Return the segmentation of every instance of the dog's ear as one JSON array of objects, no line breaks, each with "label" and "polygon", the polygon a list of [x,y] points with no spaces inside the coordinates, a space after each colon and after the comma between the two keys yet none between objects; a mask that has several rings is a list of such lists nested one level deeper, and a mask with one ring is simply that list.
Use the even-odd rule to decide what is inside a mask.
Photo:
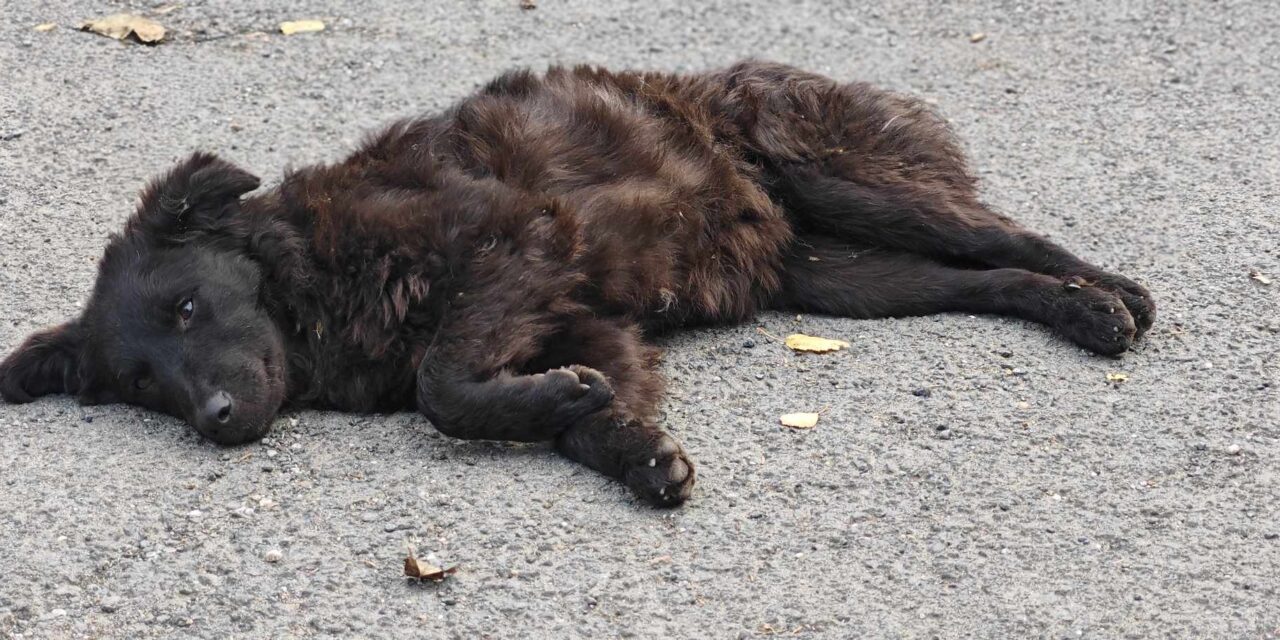
[{"label": "dog's ear", "polygon": [[129,230],[141,232],[158,240],[181,242],[197,233],[217,228],[223,220],[233,214],[241,196],[259,186],[261,180],[246,171],[210,153],[197,152],[151,183],[142,193],[137,214],[129,225]]},{"label": "dog's ear", "polygon": [[74,321],[32,335],[0,364],[0,396],[10,403],[27,403],[40,396],[57,393],[75,394],[80,391],[80,356],[83,342],[79,323]]}]

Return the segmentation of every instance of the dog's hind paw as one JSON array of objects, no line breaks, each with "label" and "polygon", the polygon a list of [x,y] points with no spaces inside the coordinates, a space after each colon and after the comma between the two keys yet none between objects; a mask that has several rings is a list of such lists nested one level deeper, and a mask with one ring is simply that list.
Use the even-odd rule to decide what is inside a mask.
[{"label": "dog's hind paw", "polygon": [[1074,342],[1099,355],[1117,356],[1129,349],[1137,334],[1134,318],[1120,296],[1108,290],[1067,281],[1064,285],[1063,297],[1057,307],[1057,317],[1053,324],[1057,330]]}]

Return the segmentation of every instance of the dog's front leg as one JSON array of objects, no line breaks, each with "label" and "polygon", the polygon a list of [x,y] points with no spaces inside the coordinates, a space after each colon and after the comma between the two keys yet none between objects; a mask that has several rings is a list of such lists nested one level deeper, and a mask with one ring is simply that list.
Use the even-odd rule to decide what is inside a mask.
[{"label": "dog's front leg", "polygon": [[607,406],[615,393],[606,378],[594,369],[569,363],[531,371],[528,365],[541,353],[545,341],[582,309],[570,295],[582,278],[565,266],[569,258],[561,254],[548,218],[536,217],[522,236],[481,246],[460,276],[442,322],[417,369],[417,405],[440,432],[459,438],[522,441],[552,440],[570,425]]},{"label": "dog's front leg", "polygon": [[554,438],[571,425],[608,405],[613,398],[614,392],[603,375],[591,368],[579,366],[554,369],[533,375],[517,375],[503,371],[491,377],[481,377],[467,368],[463,360],[433,359],[424,362],[418,372],[418,407],[441,433],[458,438],[518,441],[542,441]]}]

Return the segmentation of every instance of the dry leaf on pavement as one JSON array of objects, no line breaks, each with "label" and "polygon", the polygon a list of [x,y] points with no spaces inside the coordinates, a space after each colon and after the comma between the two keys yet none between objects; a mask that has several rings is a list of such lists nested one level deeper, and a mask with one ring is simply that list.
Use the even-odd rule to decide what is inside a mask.
[{"label": "dry leaf on pavement", "polygon": [[785,346],[795,351],[818,353],[825,353],[839,350],[850,346],[849,342],[799,334],[794,334],[787,336],[784,342]]},{"label": "dry leaf on pavement", "polygon": [[404,574],[409,577],[425,580],[443,581],[448,576],[457,572],[457,566],[443,568],[432,565],[418,558],[411,546],[404,561]]},{"label": "dry leaf on pavement", "polygon": [[119,40],[123,40],[132,35],[138,41],[145,44],[155,44],[160,42],[164,39],[166,32],[165,28],[158,23],[140,16],[129,14],[115,14],[100,19],[88,20],[82,23],[79,28],[85,31],[89,31]]},{"label": "dry leaf on pavement", "polygon": [[792,413],[790,414],[785,414],[780,417],[780,423],[784,426],[797,429],[806,429],[813,428],[817,424],[819,417],[819,413]]},{"label": "dry leaf on pavement", "polygon": [[298,21],[292,21],[282,22],[279,26],[280,32],[285,35],[291,35],[299,33],[306,33],[323,31],[326,28],[324,22],[317,20],[300,20]]}]

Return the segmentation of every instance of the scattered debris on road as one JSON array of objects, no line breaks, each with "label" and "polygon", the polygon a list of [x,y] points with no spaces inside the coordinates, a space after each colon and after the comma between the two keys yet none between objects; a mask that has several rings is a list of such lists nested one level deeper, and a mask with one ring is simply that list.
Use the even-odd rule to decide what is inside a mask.
[{"label": "scattered debris on road", "polygon": [[416,556],[414,549],[411,545],[408,549],[408,554],[404,561],[404,575],[419,580],[432,580],[440,583],[447,577],[457,572],[458,566],[454,566],[446,568],[439,567],[426,562]]},{"label": "scattered debris on road", "polygon": [[1273,284],[1271,278],[1259,271],[1254,270],[1249,273],[1250,278],[1264,285],[1269,285]]},{"label": "scattered debris on road", "polygon": [[1129,377],[1127,373],[1119,372],[1108,372],[1106,375],[1107,382],[1117,385],[1128,381]]},{"label": "scattered debris on road", "polygon": [[850,343],[844,341],[811,336],[800,334],[791,334],[785,340],[784,345],[793,351],[817,353],[827,353],[850,347]]},{"label": "scattered debris on road", "polygon": [[784,426],[797,429],[809,429],[815,427],[819,419],[819,413],[791,413],[780,416],[780,423]]},{"label": "scattered debris on road", "polygon": [[125,40],[132,36],[137,41],[144,44],[157,44],[164,40],[167,31],[162,25],[147,18],[131,14],[114,14],[104,18],[84,21],[80,26],[80,30],[92,32],[119,40]]},{"label": "scattered debris on road", "polygon": [[35,26],[34,29],[39,32],[48,32],[53,30],[58,26],[54,23],[43,23]]},{"label": "scattered debris on road", "polygon": [[981,42],[986,39],[987,35],[983,32],[975,32],[970,35],[969,39],[971,43],[977,43]]},{"label": "scattered debris on road", "polygon": [[302,33],[306,33],[319,32],[325,30],[326,26],[324,22],[319,20],[300,20],[296,21],[288,21],[280,23],[279,28],[280,32],[285,35],[292,35]]}]

